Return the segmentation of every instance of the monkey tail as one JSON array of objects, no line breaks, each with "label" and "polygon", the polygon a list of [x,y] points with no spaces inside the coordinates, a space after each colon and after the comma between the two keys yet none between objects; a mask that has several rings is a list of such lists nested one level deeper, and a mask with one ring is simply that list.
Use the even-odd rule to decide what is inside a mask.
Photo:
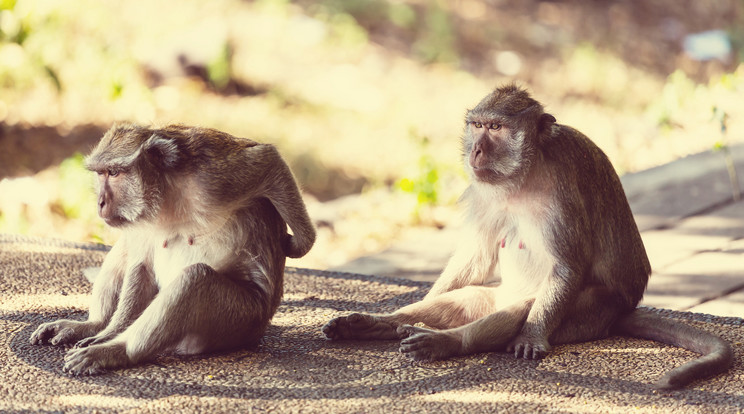
[{"label": "monkey tail", "polygon": [[675,368],[668,372],[653,385],[660,389],[675,389],[683,386],[694,380],[711,376],[727,370],[733,364],[733,351],[729,343],[721,338],[703,330],[665,318],[647,309],[637,308],[634,312],[622,318],[615,326],[619,333],[634,337],[652,340],[684,348],[702,355],[701,357]]}]

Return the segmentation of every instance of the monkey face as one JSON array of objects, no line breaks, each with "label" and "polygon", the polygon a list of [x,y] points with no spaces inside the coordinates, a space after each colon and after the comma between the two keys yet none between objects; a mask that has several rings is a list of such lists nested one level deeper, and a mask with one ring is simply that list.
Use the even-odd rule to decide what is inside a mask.
[{"label": "monkey face", "polygon": [[525,149],[524,142],[525,134],[521,131],[515,131],[505,120],[494,117],[480,116],[470,113],[467,120],[464,144],[466,166],[475,180],[492,183],[496,183],[513,176],[519,172],[524,162]]},{"label": "monkey face", "polygon": [[474,108],[467,113],[465,134],[463,139],[465,164],[473,179],[492,184],[500,184],[508,182],[518,184],[530,168],[541,140],[550,135],[550,130],[555,120],[553,116],[543,112],[542,106],[524,91],[512,85],[494,91],[488,95]]},{"label": "monkey face", "polygon": [[106,133],[92,153],[86,159],[87,168],[98,175],[96,183],[98,214],[109,226],[118,227],[149,217],[154,217],[158,211],[162,175],[153,165],[153,158],[161,165],[160,169],[168,168],[177,155],[177,148],[171,142],[151,133],[144,128],[126,125],[114,127]]},{"label": "monkey face", "polygon": [[145,200],[143,196],[144,190],[142,183],[137,174],[133,174],[131,170],[112,167],[96,171],[98,177],[96,186],[98,195],[97,203],[99,216],[109,225],[113,227],[120,227],[135,221],[142,216],[146,206]]}]

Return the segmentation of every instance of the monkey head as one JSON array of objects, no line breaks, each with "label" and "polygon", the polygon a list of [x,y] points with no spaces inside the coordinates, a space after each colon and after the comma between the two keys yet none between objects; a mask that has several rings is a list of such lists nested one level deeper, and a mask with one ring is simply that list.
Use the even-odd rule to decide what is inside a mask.
[{"label": "monkey head", "polygon": [[505,181],[511,181],[525,174],[531,164],[536,150],[550,134],[551,126],[556,120],[552,115],[544,113],[542,105],[530,97],[526,91],[514,85],[508,85],[495,90],[488,95],[474,108],[467,112],[463,145],[465,165],[474,180],[495,184]]},{"label": "monkey head", "polygon": [[111,128],[103,137],[95,149],[86,159],[86,167],[97,174],[96,189],[98,196],[98,214],[109,226],[120,227],[141,220],[150,218],[157,214],[164,189],[162,176],[165,171],[175,168],[179,163],[179,151],[176,141],[162,137],[145,128],[131,125],[122,125]]}]

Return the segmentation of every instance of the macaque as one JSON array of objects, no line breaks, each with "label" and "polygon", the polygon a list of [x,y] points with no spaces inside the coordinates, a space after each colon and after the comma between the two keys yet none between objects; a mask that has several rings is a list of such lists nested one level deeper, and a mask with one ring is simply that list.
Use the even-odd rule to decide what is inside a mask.
[{"label": "macaque", "polygon": [[[463,143],[464,163],[472,182],[462,197],[467,210],[463,237],[448,265],[423,300],[389,314],[373,315],[355,313],[333,319],[321,329],[329,339],[401,339],[400,351],[416,360],[434,360],[479,352],[510,351],[518,358],[535,359],[544,357],[553,345],[589,341],[615,335],[635,336],[686,348],[704,356],[671,370],[654,385],[662,389],[679,388],[693,380],[725,371],[732,363],[732,349],[727,342],[707,332],[663,317],[637,306],[646,287],[651,269],[640,235],[618,177],[606,155],[580,131],[557,123],[555,117],[543,111],[543,106],[522,89],[511,84],[494,90],[466,115]],[[429,328],[411,326],[421,322]]]},{"label": "macaque", "polygon": [[97,374],[109,369],[131,366],[168,351],[189,354],[226,350],[255,345],[263,335],[281,300],[286,257],[302,257],[312,248],[316,234],[292,174],[274,146],[237,138],[217,130],[174,125],[158,129],[132,125],[120,125],[109,130],[86,160],[87,168],[97,174],[98,213],[107,224],[122,229],[121,236],[107,255],[94,282],[89,315],[87,321],[63,320],[42,324],[30,337],[31,344],[75,345],[65,356],[64,370],[74,375]]}]

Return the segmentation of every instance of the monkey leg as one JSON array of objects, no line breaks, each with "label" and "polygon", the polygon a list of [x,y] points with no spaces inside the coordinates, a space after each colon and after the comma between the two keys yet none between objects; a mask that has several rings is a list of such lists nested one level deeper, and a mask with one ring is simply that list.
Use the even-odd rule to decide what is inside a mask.
[{"label": "monkey leg", "polygon": [[181,276],[163,289],[135,321],[123,332],[108,342],[70,350],[65,358],[64,369],[72,374],[95,374],[104,370],[128,366],[151,358],[164,351],[173,349],[180,353],[191,354],[235,348],[256,343],[263,334],[270,318],[268,293],[249,283],[239,284],[204,264],[197,264],[188,267]]},{"label": "monkey leg", "polygon": [[618,296],[605,287],[599,286],[591,286],[581,291],[576,299],[565,315],[562,322],[550,337],[550,343],[556,345],[561,344],[583,342],[609,337],[611,327],[619,317],[633,309],[621,303]]},{"label": "monkey leg", "polygon": [[459,327],[440,331],[406,325],[400,326],[397,330],[404,338],[398,351],[416,360],[437,360],[459,355],[465,355],[481,352],[502,350],[519,332],[529,312],[534,300],[528,299],[486,316],[475,321]]},{"label": "monkey leg", "polygon": [[491,313],[495,310],[498,287],[469,286],[447,292],[404,307],[390,314],[380,315],[372,315],[356,313],[332,319],[322,329],[327,338],[336,340],[341,339],[386,340],[402,338],[406,335],[397,330],[399,326],[406,324],[423,323],[428,326],[439,329],[443,329],[461,326]]}]

